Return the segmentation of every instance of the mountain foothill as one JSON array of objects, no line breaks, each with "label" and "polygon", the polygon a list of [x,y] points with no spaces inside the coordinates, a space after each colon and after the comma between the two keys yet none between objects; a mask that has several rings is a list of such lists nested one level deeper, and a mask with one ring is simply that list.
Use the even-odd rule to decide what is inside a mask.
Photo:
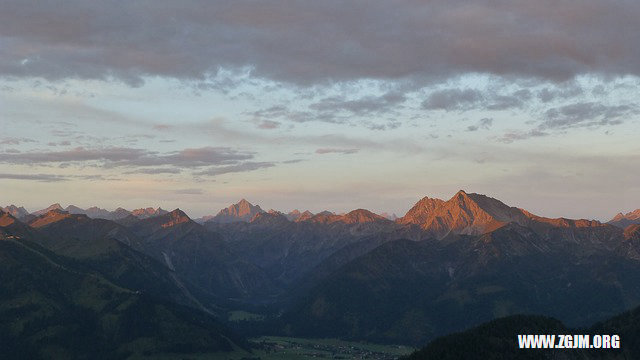
[{"label": "mountain foothill", "polygon": [[[230,358],[255,357],[249,338],[264,335],[313,338],[329,338],[426,347],[412,358],[435,358],[447,346],[458,346],[456,341],[481,338],[484,330],[507,329],[526,322],[551,329],[588,328],[597,323],[612,331],[632,326],[623,321],[606,320],[640,305],[640,210],[619,214],[606,223],[593,220],[542,217],[485,195],[460,191],[448,200],[423,197],[403,217],[380,215],[361,208],[346,213],[266,210],[244,199],[214,214],[193,219],[180,209],[144,208],[133,210],[53,205],[33,213],[13,204],[0,209],[0,351],[26,358],[132,358],[181,357],[215,355]],[[640,356],[630,348],[625,356]],[[239,321],[234,314],[251,314]]]}]

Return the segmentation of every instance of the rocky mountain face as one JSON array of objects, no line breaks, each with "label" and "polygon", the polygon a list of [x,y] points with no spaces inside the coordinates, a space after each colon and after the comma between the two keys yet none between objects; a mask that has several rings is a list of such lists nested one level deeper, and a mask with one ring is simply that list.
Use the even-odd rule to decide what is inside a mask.
[{"label": "rocky mountain face", "polygon": [[640,209],[636,210],[625,214],[619,213],[611,220],[607,223],[621,228],[625,228],[630,225],[636,224],[640,224]]},{"label": "rocky mountain face", "polygon": [[292,221],[299,222],[305,221],[311,219],[314,215],[313,213],[307,210],[306,210],[300,214]]},{"label": "rocky mountain face", "polygon": [[258,205],[254,206],[246,200],[242,199],[241,201],[236,204],[231,205],[227,208],[223,209],[214,217],[207,221],[219,223],[245,222],[249,222],[256,214],[264,212]]},{"label": "rocky mountain face", "polygon": [[18,207],[14,205],[9,205],[11,206],[4,207],[0,207],[0,210],[10,214],[15,218],[20,220],[24,220],[26,218],[30,215],[28,211],[23,207]]},{"label": "rocky mountain face", "polygon": [[399,222],[405,224],[415,224],[439,238],[446,236],[450,232],[457,234],[477,235],[494,230],[511,222],[515,222],[521,224],[526,223],[529,219],[523,212],[516,208],[512,208],[494,199],[478,194],[468,194],[461,190],[453,197],[447,201],[425,198],[419,201]]},{"label": "rocky mountain face", "polygon": [[39,210],[32,213],[32,215],[37,216],[39,216],[45,214],[50,211],[55,210],[65,211],[59,203],[55,203],[44,209]]},{"label": "rocky mountain face", "polygon": [[295,209],[285,215],[289,221],[294,221],[301,216],[302,213],[297,209]]},{"label": "rocky mountain face", "polygon": [[419,201],[402,217],[396,220],[399,224],[422,224],[426,223],[430,216],[434,211],[437,208],[442,205],[445,201],[438,199],[425,197]]},{"label": "rocky mountain face", "polygon": [[35,232],[35,230],[20,221],[15,217],[11,213],[0,210],[0,240],[3,239],[10,238],[12,239],[32,236]]},{"label": "rocky mountain face", "polygon": [[156,209],[149,207],[148,208],[144,208],[136,209],[131,211],[131,215],[132,215],[140,219],[145,219],[158,216],[164,215],[169,213],[168,211],[163,209],[159,207]]}]

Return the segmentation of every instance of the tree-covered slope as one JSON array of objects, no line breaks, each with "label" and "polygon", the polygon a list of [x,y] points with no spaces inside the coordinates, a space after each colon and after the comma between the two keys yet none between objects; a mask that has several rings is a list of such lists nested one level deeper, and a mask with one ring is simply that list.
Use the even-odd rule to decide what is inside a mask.
[{"label": "tree-covered slope", "polygon": [[226,329],[210,316],[191,308],[155,299],[144,293],[118,286],[97,273],[76,267],[74,262],[53,253],[33,243],[6,238],[0,241],[0,354],[10,354],[10,358],[35,359],[115,359],[136,356],[146,356],[153,358],[162,354],[190,354],[224,352],[233,351],[244,344],[243,340]]}]

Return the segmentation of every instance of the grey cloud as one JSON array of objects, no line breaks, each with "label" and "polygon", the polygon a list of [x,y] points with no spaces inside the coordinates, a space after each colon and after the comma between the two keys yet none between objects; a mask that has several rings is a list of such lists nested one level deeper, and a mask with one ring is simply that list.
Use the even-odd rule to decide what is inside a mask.
[{"label": "grey cloud", "polygon": [[96,174],[92,175],[66,175],[44,174],[20,174],[2,173],[0,175],[0,179],[28,180],[46,182],[56,182],[67,181],[73,179],[79,179],[92,181],[111,180],[120,180],[118,179]]},{"label": "grey cloud", "polygon": [[514,141],[525,140],[531,138],[548,136],[549,134],[545,132],[538,129],[533,129],[528,131],[514,131],[505,133],[502,137],[498,138],[498,142],[509,143],[513,143]]},{"label": "grey cloud", "polygon": [[267,168],[275,166],[275,164],[271,162],[246,162],[234,165],[213,167],[205,170],[194,173],[194,175],[198,175],[215,176],[230,173],[244,172]]},{"label": "grey cloud", "polygon": [[268,120],[263,120],[259,125],[258,123],[258,128],[263,129],[275,129],[279,127],[280,125],[280,123],[276,121]]},{"label": "grey cloud", "polygon": [[532,98],[531,92],[527,89],[521,89],[511,93],[503,94],[497,89],[492,88],[482,91],[475,89],[461,89],[451,88],[432,92],[422,103],[422,108],[429,110],[462,111],[478,108],[490,110],[504,110],[524,107],[525,103]]},{"label": "grey cloud", "polygon": [[181,170],[176,168],[141,168],[134,170],[125,172],[125,174],[177,174],[181,173]]},{"label": "grey cloud", "polygon": [[44,182],[54,182],[67,181],[69,177],[59,175],[45,174],[20,174],[0,173],[0,179],[23,180],[28,180]]},{"label": "grey cloud", "polygon": [[256,110],[255,111],[247,113],[257,119],[271,119],[272,122],[274,118],[275,119],[282,119],[291,121],[296,122],[304,122],[316,120],[324,120],[316,114],[308,111],[295,111],[290,109],[286,106],[282,105],[276,105],[268,108]]},{"label": "grey cloud", "polygon": [[514,96],[496,95],[491,100],[491,102],[486,105],[486,108],[490,110],[503,110],[515,108],[519,108],[523,107],[524,103],[522,99],[518,96]]},{"label": "grey cloud", "polygon": [[49,146],[70,146],[71,144],[71,142],[69,141],[62,141],[58,142],[50,142],[46,144]]},{"label": "grey cloud", "polygon": [[404,102],[406,98],[404,94],[397,92],[389,92],[380,96],[367,96],[357,99],[348,100],[343,96],[336,96],[325,98],[309,106],[310,109],[322,112],[333,113],[342,111],[356,115],[366,115],[374,113],[378,113],[389,110]]},{"label": "grey cloud", "polygon": [[386,1],[346,2],[334,0],[320,1],[257,2],[246,0],[227,2],[192,1],[180,2],[166,0],[126,2],[111,0],[99,1],[33,2],[6,0],[0,15],[0,40],[3,50],[0,59],[0,75],[12,77],[41,77],[51,80],[67,78],[118,79],[134,86],[142,85],[144,76],[163,76],[204,82],[221,69],[249,69],[252,76],[305,85],[362,79],[413,79],[426,82],[466,73],[489,73],[497,75],[563,81],[579,74],[592,73],[611,75],[640,74],[640,53],[635,45],[640,28],[640,2],[617,0],[604,2],[597,0],[571,1],[541,0],[533,2],[500,0],[496,1]]},{"label": "grey cloud", "polygon": [[[287,106],[281,105],[274,106],[249,113],[257,118],[262,118],[279,119],[297,122],[302,122],[315,121],[339,124],[350,123],[354,122],[354,116],[364,116],[377,115],[385,112],[394,111],[400,107],[402,103],[406,101],[406,96],[399,92],[391,91],[382,95],[376,96],[366,96],[354,99],[350,99],[343,95],[326,97],[308,105],[308,107],[302,110],[291,110]],[[376,124],[368,125],[369,128],[386,129],[387,126]]]},{"label": "grey cloud", "polygon": [[69,176],[71,177],[86,180],[94,181],[111,180],[120,180],[116,178],[106,177],[102,175],[72,175],[74,176]]},{"label": "grey cloud", "polygon": [[356,153],[360,150],[358,149],[348,149],[328,148],[321,148],[316,150],[316,154],[328,154],[332,153],[347,154],[352,154]]},{"label": "grey cloud", "polygon": [[537,92],[537,97],[541,102],[546,103],[553,101],[557,99],[566,99],[579,96],[585,92],[581,87],[575,86],[553,87],[555,88],[546,87],[542,89]]},{"label": "grey cloud", "polygon": [[285,116],[289,114],[289,110],[286,106],[282,105],[275,105],[265,109],[261,109],[250,113],[249,114],[257,118],[272,118]]},{"label": "grey cloud", "polygon": [[89,149],[82,147],[78,147],[71,150],[52,152],[25,152],[18,154],[14,154],[0,153],[0,162],[16,164],[35,164],[40,163],[63,162],[92,161],[107,161],[111,162],[122,161],[130,161],[144,156],[146,152],[140,149],[136,149],[115,147],[100,149]]},{"label": "grey cloud", "polygon": [[253,158],[255,154],[248,152],[243,152],[226,147],[204,147],[202,148],[190,148],[165,154],[158,154],[153,152],[149,152],[137,157],[112,162],[108,165],[113,167],[118,166],[160,166],[167,165],[184,168],[195,168],[213,165],[222,165],[235,163],[242,160],[247,160]]},{"label": "grey cloud", "polygon": [[[599,128],[603,126],[619,125],[629,118],[640,114],[640,107],[634,104],[621,104],[615,105],[592,102],[580,102],[551,108],[545,111],[541,119],[535,127],[527,131],[512,131],[505,134],[496,140],[506,143],[511,143],[515,141],[550,135],[553,131],[563,131],[574,128]],[[479,129],[474,126],[470,126],[468,130],[473,131]]]},{"label": "grey cloud", "polygon": [[446,90],[441,90],[431,93],[427,99],[422,102],[422,106],[424,109],[437,110],[462,110],[471,108],[483,101],[484,97],[480,91],[472,89],[444,89]]},{"label": "grey cloud", "polygon": [[195,169],[215,165],[234,165],[254,157],[254,153],[242,151],[225,147],[214,147],[190,148],[162,154],[155,152],[134,148],[112,147],[91,149],[83,147],[78,147],[67,151],[47,152],[0,153],[0,163],[21,164],[38,164],[61,163],[64,167],[71,163],[96,164],[107,168],[124,167],[134,167],[136,172],[152,174],[163,173],[176,173],[185,168]]},{"label": "grey cloud", "polygon": [[477,124],[473,125],[467,127],[467,131],[476,131],[480,129],[484,129],[487,130],[491,128],[493,124],[493,119],[489,118],[482,118]]},{"label": "grey cloud", "polygon": [[540,126],[541,129],[565,128],[578,127],[589,127],[607,125],[616,125],[622,123],[625,117],[639,113],[638,107],[634,105],[605,105],[600,103],[590,102],[582,102],[563,106],[547,110],[545,114],[545,120]]},{"label": "grey cloud", "polygon": [[21,138],[11,137],[9,138],[4,138],[0,141],[0,145],[19,145],[22,143],[30,143],[35,142],[35,140],[27,138]]}]

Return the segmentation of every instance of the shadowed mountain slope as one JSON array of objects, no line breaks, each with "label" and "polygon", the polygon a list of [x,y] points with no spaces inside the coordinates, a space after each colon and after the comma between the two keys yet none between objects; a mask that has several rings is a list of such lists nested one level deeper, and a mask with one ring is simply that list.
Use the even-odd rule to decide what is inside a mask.
[{"label": "shadowed mountain slope", "polygon": [[35,242],[58,254],[63,255],[73,260],[75,264],[97,272],[114,283],[127,288],[147,293],[156,298],[170,301],[200,309],[204,308],[203,303],[208,303],[211,296],[176,277],[173,271],[164,264],[136,250],[132,247],[143,243],[131,231],[112,221],[101,219],[91,219],[85,215],[71,214],[57,210],[53,210],[31,221],[35,228],[27,227],[31,231],[20,236],[21,239]]},{"label": "shadowed mountain slope", "polygon": [[181,357],[203,353],[230,352],[245,344],[243,340],[200,311],[156,300],[145,294],[115,285],[100,275],[28,241],[4,238],[0,242],[0,353],[12,354],[12,358],[47,359],[109,359],[135,357],[153,358],[168,354]]},{"label": "shadowed mountain slope", "polygon": [[170,213],[136,222],[129,228],[142,242],[133,246],[138,250],[153,257],[162,262],[184,279],[221,298],[246,299],[259,299],[267,297],[277,292],[278,286],[266,275],[262,269],[252,263],[244,261],[236,256],[218,234],[209,231],[189,218],[182,210],[176,209]]},{"label": "shadowed mountain slope", "polygon": [[609,244],[593,242],[588,238],[563,241],[550,241],[529,228],[511,222],[491,232],[480,235],[449,235],[441,240],[429,240],[417,242],[403,240],[388,242],[348,263],[319,283],[282,317],[292,334],[303,336],[336,336],[373,341],[416,343],[502,316],[524,312],[554,316],[573,325],[593,322],[640,303],[640,263],[627,253],[638,251],[637,243],[625,245],[621,240],[616,248],[608,249]]},{"label": "shadowed mountain slope", "polygon": [[291,284],[300,279],[325,259],[347,245],[358,242],[364,238],[374,235],[385,238],[387,234],[402,226],[361,208],[344,215],[336,215],[329,213],[320,213],[307,219],[299,218],[293,222],[288,220],[284,215],[273,213],[259,213],[249,223],[239,222],[222,224],[210,221],[205,224],[206,228],[222,235],[232,252],[247,262],[251,262],[264,269],[270,277],[286,285]]}]

